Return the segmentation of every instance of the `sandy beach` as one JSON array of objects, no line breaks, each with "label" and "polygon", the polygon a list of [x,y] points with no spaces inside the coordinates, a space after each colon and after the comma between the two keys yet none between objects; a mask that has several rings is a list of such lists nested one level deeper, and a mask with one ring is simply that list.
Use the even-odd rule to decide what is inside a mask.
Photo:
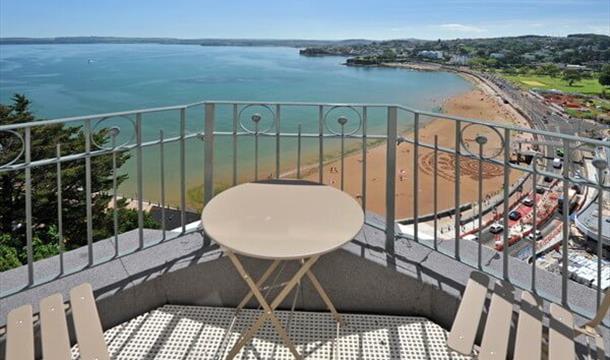
[{"label": "sandy beach", "polygon": [[[444,114],[484,120],[494,123],[525,127],[529,127],[527,120],[499,97],[491,88],[472,77],[463,75],[475,84],[477,88],[446,100],[441,106]],[[413,182],[414,166],[413,145],[404,142],[397,149],[396,189],[396,219],[411,217],[413,213]],[[380,214],[385,214],[386,144],[369,148],[367,155],[367,209]],[[433,212],[433,175],[434,151],[420,147],[418,163],[419,175],[419,215],[427,214]],[[455,178],[455,158],[452,154],[439,152],[438,157],[438,210],[454,208]],[[434,137],[438,136],[438,145],[455,149],[455,121],[438,119],[432,119],[420,129],[420,143],[434,144]],[[461,204],[478,200],[478,179],[479,165],[478,160],[460,157],[461,181]],[[344,190],[356,198],[360,198],[362,190],[362,150],[347,155],[344,160],[345,184]],[[466,129],[463,124],[464,139],[469,149],[478,154],[478,146],[473,140],[478,134],[488,137],[488,142],[484,148],[484,154],[488,156],[501,151],[501,140],[492,129],[482,126],[472,126]],[[492,194],[500,192],[503,187],[503,167],[488,163],[483,163],[483,194]],[[341,163],[338,159],[324,165],[324,183],[340,188]],[[303,177],[317,182],[319,176],[317,167],[308,170]],[[522,175],[512,170],[510,176],[512,182]],[[413,133],[407,133],[402,135],[413,140]],[[497,159],[502,160],[504,156],[500,155]],[[427,120],[422,116],[422,123]]]}]

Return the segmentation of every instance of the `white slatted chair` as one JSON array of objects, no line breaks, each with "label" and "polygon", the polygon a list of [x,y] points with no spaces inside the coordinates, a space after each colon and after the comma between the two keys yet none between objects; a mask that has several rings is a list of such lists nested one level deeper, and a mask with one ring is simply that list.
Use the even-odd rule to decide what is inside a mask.
[{"label": "white slatted chair", "polygon": [[[556,304],[550,304],[549,325],[548,360],[575,360],[575,346],[574,339],[577,334],[585,334],[595,339],[598,359],[604,359],[603,340],[596,329],[602,321],[610,306],[610,291],[608,291],[595,318],[575,331],[573,316],[571,312]],[[489,277],[475,271],[468,282],[447,341],[449,348],[466,355],[475,354],[475,341],[488,292]],[[506,359],[509,353],[509,342],[514,300],[514,290],[511,285],[504,282],[498,282],[493,289],[482,339],[481,346],[477,350],[478,359]],[[513,352],[514,359],[541,359],[543,352],[543,312],[536,298],[527,291],[522,291]]]},{"label": "white slatted chair", "polygon": [[[81,360],[108,360],[109,357],[97,309],[90,284],[85,283],[74,288],[70,292],[70,305],[80,353]],[[42,343],[42,355],[45,360],[63,360],[71,358],[68,330],[62,294],[54,294],[41,300],[40,305],[40,324]],[[32,305],[25,305],[9,312],[7,319],[6,360],[33,360],[35,355],[32,309]]]}]

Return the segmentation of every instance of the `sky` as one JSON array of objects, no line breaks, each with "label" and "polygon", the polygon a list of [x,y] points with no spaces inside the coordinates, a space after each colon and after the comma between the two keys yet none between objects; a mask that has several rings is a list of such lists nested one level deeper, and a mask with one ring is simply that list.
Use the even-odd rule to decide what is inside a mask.
[{"label": "sky", "polygon": [[573,33],[596,33],[610,35],[610,0],[365,0],[94,0],[0,0],[0,37],[113,36],[138,37],[304,39],[347,39],[362,38],[379,40],[412,38],[427,39],[476,38],[532,34],[562,36]]}]

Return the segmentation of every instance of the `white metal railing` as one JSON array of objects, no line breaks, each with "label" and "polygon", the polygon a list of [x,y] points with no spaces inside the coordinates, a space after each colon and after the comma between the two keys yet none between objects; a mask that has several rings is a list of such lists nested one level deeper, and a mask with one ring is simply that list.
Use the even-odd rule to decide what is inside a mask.
[{"label": "white metal railing", "polygon": [[[367,209],[367,159],[370,141],[385,141],[386,152],[385,217],[386,251],[393,254],[395,241],[400,238],[411,238],[438,251],[438,224],[451,209],[438,209],[438,158],[441,153],[451,154],[453,160],[454,198],[453,209],[462,209],[460,161],[476,161],[479,181],[474,222],[478,221],[478,261],[475,267],[482,270],[481,255],[484,207],[483,163],[492,164],[501,168],[504,184],[499,195],[503,204],[508,204],[511,194],[510,173],[515,170],[531,177],[532,191],[535,195],[540,178],[559,180],[565,195],[574,184],[602,193],[610,191],[609,185],[596,179],[604,179],[609,165],[605,154],[610,154],[610,142],[552,132],[541,129],[523,128],[418,110],[394,104],[345,104],[203,101],[193,104],[66,118],[0,126],[0,140],[11,138],[17,149],[0,148],[15,155],[12,159],[0,158],[0,173],[24,171],[25,187],[25,230],[28,277],[28,286],[35,285],[32,237],[32,168],[55,166],[56,175],[58,241],[62,252],[62,163],[84,159],[85,175],[87,266],[95,265],[93,238],[91,159],[103,155],[112,155],[112,200],[114,204],[114,224],[115,256],[122,256],[118,250],[118,225],[116,213],[116,202],[118,197],[116,155],[123,152],[131,152],[135,157],[135,172],[128,175],[135,177],[137,199],[139,251],[145,247],[144,238],[143,182],[146,175],[143,168],[143,150],[158,147],[161,172],[159,176],[161,210],[166,208],[166,187],[171,186],[179,188],[179,204],[182,233],[188,233],[185,214],[187,210],[186,200],[187,144],[197,139],[203,141],[199,169],[203,174],[203,204],[214,196],[216,144],[223,143],[230,154],[230,185],[235,185],[246,177],[242,174],[245,168],[238,158],[239,139],[251,138],[253,171],[249,179],[256,180],[260,177],[260,141],[273,141],[273,177],[280,178],[283,163],[295,168],[295,177],[302,178],[304,141],[318,142],[308,150],[318,155],[313,165],[318,168],[319,182],[324,182],[325,147],[332,143],[337,149],[340,166],[340,189],[345,187],[344,159],[347,153],[346,142],[362,155],[360,200],[363,209]],[[395,234],[396,210],[397,148],[404,143],[412,145],[413,169],[412,235]],[[63,154],[61,144],[57,142],[57,157],[32,158],[32,129],[55,124],[78,126],[85,140],[83,152]],[[422,149],[431,150],[433,191],[429,200],[433,202],[432,224],[434,231],[429,242],[430,234],[420,236],[420,170],[418,165]],[[419,136],[424,123],[433,119],[441,119],[452,123],[456,135],[452,146],[439,146],[438,136],[428,143]],[[568,201],[563,201],[562,260],[562,303],[568,304],[568,257],[571,221]],[[538,151],[529,162],[510,162],[511,157],[523,142],[515,140],[515,134],[527,134],[531,142],[542,144],[544,149]],[[178,145],[178,183],[166,183],[166,147],[171,144]],[[462,211],[453,211],[452,229],[455,246],[450,256],[461,261]],[[502,278],[509,281],[509,251],[511,240],[509,231],[502,231]],[[159,129],[158,137],[145,139],[143,130],[154,116],[162,116],[170,126]],[[594,176],[578,175],[576,160],[583,157],[589,158],[598,173]],[[548,166],[557,146],[565,151],[563,170],[558,174]],[[531,290],[536,290],[536,236],[532,238]],[[97,144],[93,136],[103,128],[107,130],[109,144]],[[597,240],[609,235],[602,233],[602,202],[599,202]],[[596,251],[598,258],[598,277],[601,278],[603,241],[598,241]],[[489,136],[480,134],[483,129],[496,138],[499,147],[488,149]],[[297,144],[290,148],[290,159],[280,139],[291,139]],[[507,227],[510,207],[506,207],[501,215],[502,223]],[[163,238],[158,241],[165,240],[165,214],[162,215]],[[597,304],[601,298],[601,289],[597,288]],[[534,220],[532,232],[536,232],[538,224]],[[63,274],[63,258],[60,253],[60,266]],[[130,127],[133,134],[125,134]],[[536,205],[533,216],[536,220]]]}]

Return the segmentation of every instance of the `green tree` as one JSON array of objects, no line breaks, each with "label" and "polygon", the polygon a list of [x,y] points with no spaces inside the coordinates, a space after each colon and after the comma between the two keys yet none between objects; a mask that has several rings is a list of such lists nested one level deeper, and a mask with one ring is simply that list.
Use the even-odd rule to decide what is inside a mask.
[{"label": "green tree", "polygon": [[582,80],[582,74],[577,70],[567,69],[569,70],[564,70],[562,78],[565,81],[567,81],[569,86],[573,86],[574,82],[576,82]]},{"label": "green tree", "polygon": [[553,78],[555,78],[559,76],[561,72],[560,68],[557,65],[553,64],[545,64],[541,66],[540,66],[538,70],[539,73],[543,75],[547,75]]},{"label": "green tree", "polygon": [[17,249],[12,244],[12,240],[9,234],[0,234],[0,272],[8,270],[12,268],[20,266],[22,264],[18,256]]},{"label": "green tree", "polygon": [[384,49],[382,57],[386,60],[392,61],[396,59],[396,53],[391,49]]},{"label": "green tree", "polygon": [[599,83],[604,86],[610,86],[610,65],[607,64],[603,66],[599,75]]},{"label": "green tree", "polygon": [[[58,253],[57,175],[55,163],[49,165],[32,167],[31,172],[32,194],[32,220],[34,259],[38,260]],[[23,170],[0,171],[0,236],[3,240],[0,244],[0,250],[4,263],[14,265],[14,252],[9,249],[15,249],[17,257],[23,264],[26,260],[25,239],[26,218],[25,213],[25,175]],[[84,159],[62,162],[61,169],[64,247],[69,250],[86,244],[87,234],[86,218],[85,167]],[[112,210],[108,207],[112,197],[110,193],[112,186],[112,155],[106,154],[91,157],[91,196],[93,223],[94,230],[93,235],[94,241],[109,237],[113,234]],[[31,161],[56,158],[57,144],[61,144],[62,155],[85,153],[85,139],[82,126],[76,125],[53,124],[31,127]],[[12,104],[0,106],[0,125],[30,122],[38,120],[30,110],[30,102],[24,95],[14,95]],[[15,165],[24,161],[22,152],[26,145],[19,139],[24,137],[24,131],[20,129],[15,131],[18,135],[6,131],[0,132],[0,167],[16,159]],[[91,135],[93,143],[104,146],[109,142],[108,129],[103,129]],[[129,157],[127,152],[119,152],[116,157],[117,167],[122,166]],[[119,205],[119,214],[129,213],[122,201]],[[117,184],[123,183],[127,175],[117,176]],[[133,223],[129,222],[129,226],[134,227]]]}]

